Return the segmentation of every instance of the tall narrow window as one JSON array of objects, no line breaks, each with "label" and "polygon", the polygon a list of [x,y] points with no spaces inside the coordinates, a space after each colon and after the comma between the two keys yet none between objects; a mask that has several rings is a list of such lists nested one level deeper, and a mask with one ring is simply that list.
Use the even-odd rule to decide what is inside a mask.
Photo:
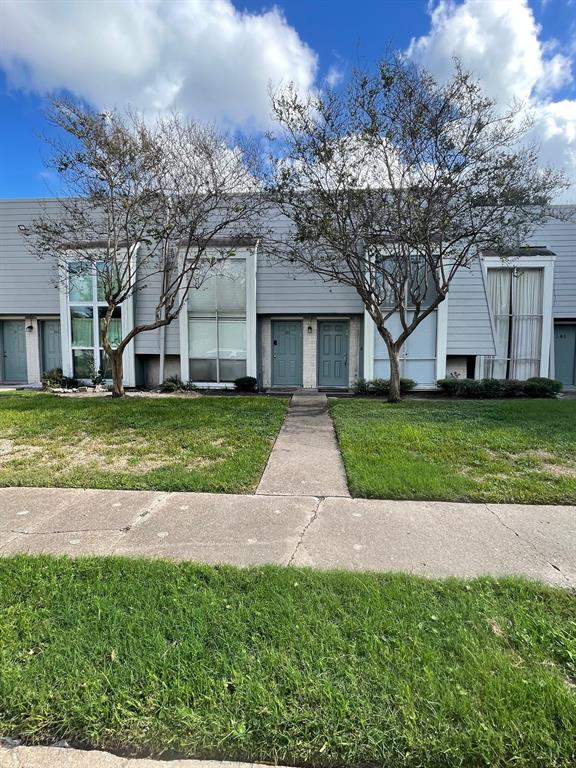
[{"label": "tall narrow window", "polygon": [[483,375],[496,378],[525,379],[539,375],[541,354],[543,318],[543,270],[539,268],[518,269],[500,268],[488,269],[488,292],[495,323],[495,337],[496,355],[491,358],[485,358]]},{"label": "tall narrow window", "polygon": [[193,381],[210,382],[230,382],[246,373],[247,342],[246,335],[246,259],[229,259],[217,267],[205,280],[199,289],[190,291],[188,302],[190,376]]},{"label": "tall narrow window", "polygon": [[[107,379],[111,374],[109,361],[102,346],[102,321],[105,315],[107,306],[103,298],[100,275],[102,268],[100,264],[93,265],[80,262],[69,262],[68,267],[69,286],[68,286],[73,377],[80,379],[90,379],[94,371],[101,371]],[[108,338],[112,346],[116,346],[122,339],[121,308],[116,308],[110,321],[108,331]]]}]

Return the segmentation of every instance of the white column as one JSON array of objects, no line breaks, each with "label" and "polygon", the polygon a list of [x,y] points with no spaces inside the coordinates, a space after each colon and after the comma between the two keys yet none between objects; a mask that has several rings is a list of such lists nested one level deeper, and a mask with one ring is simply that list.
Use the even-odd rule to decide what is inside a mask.
[{"label": "white column", "polygon": [[548,377],[550,374],[550,363],[551,345],[553,330],[553,288],[554,266],[554,258],[550,258],[544,265],[543,273],[543,309],[542,340],[540,366],[540,377]]},{"label": "white column", "polygon": [[24,319],[25,327],[25,338],[26,350],[27,372],[27,380],[29,384],[40,385],[41,381],[40,351],[39,332],[39,324],[36,318],[32,318],[28,316]]},{"label": "white column", "polygon": [[365,309],[364,316],[364,373],[363,375],[366,380],[370,380],[374,378],[374,356],[375,340],[374,336],[375,332],[375,324],[367,311]]},{"label": "white column", "polygon": [[436,335],[436,379],[443,379],[446,375],[447,337],[448,321],[448,297],[440,303],[436,311],[437,328]]},{"label": "white column", "polygon": [[[309,316],[303,318],[303,387],[306,389],[315,389],[317,386],[317,319]],[[311,332],[307,332],[310,326]]]},{"label": "white column", "polygon": [[257,253],[256,248],[249,250],[246,255],[246,334],[247,346],[246,375],[250,376],[257,377],[257,348],[256,297],[256,283]]}]

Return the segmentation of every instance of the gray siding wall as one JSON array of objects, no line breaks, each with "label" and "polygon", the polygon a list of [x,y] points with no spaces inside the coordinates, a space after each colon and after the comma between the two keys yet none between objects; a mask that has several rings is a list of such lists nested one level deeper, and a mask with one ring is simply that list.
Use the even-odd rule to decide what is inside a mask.
[{"label": "gray siding wall", "polygon": [[309,313],[318,314],[363,313],[363,305],[354,288],[334,283],[325,283],[320,278],[291,266],[279,264],[263,253],[258,259],[257,274],[257,313],[262,314]]},{"label": "gray siding wall", "polygon": [[[157,273],[143,283],[143,288],[137,292],[134,298],[135,305],[134,310],[135,324],[142,324],[147,323],[153,320],[160,291],[161,276]],[[160,329],[143,332],[135,337],[135,354],[159,354],[160,348]],[[165,354],[180,354],[179,335],[179,320],[175,319],[165,330]]]},{"label": "gray siding wall", "polygon": [[448,312],[447,355],[491,355],[495,354],[494,342],[486,292],[480,261],[476,261],[468,268],[459,270],[453,279],[448,296]]},{"label": "gray siding wall", "polygon": [[43,204],[51,208],[55,205],[54,201],[23,200],[21,201],[0,201],[0,315],[13,314],[58,314],[60,310],[56,263],[50,259],[41,260],[30,253],[19,229],[19,225],[29,225],[33,218],[41,214]]},{"label": "gray siding wall", "polygon": [[[576,318],[576,214],[573,221],[564,221],[554,220],[541,227],[531,239],[530,244],[542,246],[546,246],[556,254],[554,269],[553,308],[553,316],[557,318]],[[567,206],[564,210],[568,210]]]}]

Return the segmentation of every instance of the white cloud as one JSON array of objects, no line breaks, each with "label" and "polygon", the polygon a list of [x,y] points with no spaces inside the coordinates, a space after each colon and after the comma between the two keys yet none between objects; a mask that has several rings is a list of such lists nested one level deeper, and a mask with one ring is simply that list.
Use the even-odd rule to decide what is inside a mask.
[{"label": "white cloud", "polygon": [[333,88],[339,84],[344,78],[344,73],[342,69],[336,65],[332,65],[329,69],[324,80],[329,87]]},{"label": "white cloud", "polygon": [[0,33],[0,66],[5,70],[12,85],[43,93],[58,89],[66,89],[99,107],[129,104],[145,111],[183,109],[197,118],[221,120],[237,125],[254,124],[260,127],[268,124],[270,112],[268,93],[268,84],[293,81],[300,91],[312,89],[317,67],[317,55],[305,44],[276,7],[260,14],[243,13],[235,9],[230,0],[181,0],[173,3],[160,0],[101,0],[97,2],[68,2],[64,0],[3,0]]},{"label": "white cloud", "polygon": [[[428,34],[412,41],[407,53],[439,77],[447,78],[451,72],[454,55],[461,60],[465,68],[473,72],[480,80],[486,92],[504,106],[515,100],[525,103],[535,117],[534,135],[541,145],[542,160],[563,168],[576,184],[576,100],[554,101],[554,93],[572,81],[572,62],[570,56],[559,50],[554,42],[541,40],[541,30],[526,0],[466,0],[458,4],[450,0],[442,0],[430,8],[431,28]],[[576,185],[563,198],[571,201],[576,198]]]}]

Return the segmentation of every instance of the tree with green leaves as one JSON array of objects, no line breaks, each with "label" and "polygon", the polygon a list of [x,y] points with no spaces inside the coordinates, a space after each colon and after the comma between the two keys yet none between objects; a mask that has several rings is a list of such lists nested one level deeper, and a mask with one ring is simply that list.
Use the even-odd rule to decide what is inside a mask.
[{"label": "tree with green leaves", "polygon": [[272,108],[277,122],[269,194],[290,224],[282,235],[269,234],[269,248],[284,260],[303,267],[326,280],[354,287],[386,346],[390,363],[390,402],[400,400],[400,352],[408,337],[445,300],[456,271],[467,268],[485,250],[495,251],[505,257],[530,236],[535,228],[554,214],[550,203],[566,185],[562,173],[539,164],[538,147],[528,141],[530,123],[518,105],[501,112],[471,75],[455,62],[454,74],[444,83],[400,55],[391,55],[372,72],[357,70],[346,86],[302,96],[290,85],[272,93]]}]

